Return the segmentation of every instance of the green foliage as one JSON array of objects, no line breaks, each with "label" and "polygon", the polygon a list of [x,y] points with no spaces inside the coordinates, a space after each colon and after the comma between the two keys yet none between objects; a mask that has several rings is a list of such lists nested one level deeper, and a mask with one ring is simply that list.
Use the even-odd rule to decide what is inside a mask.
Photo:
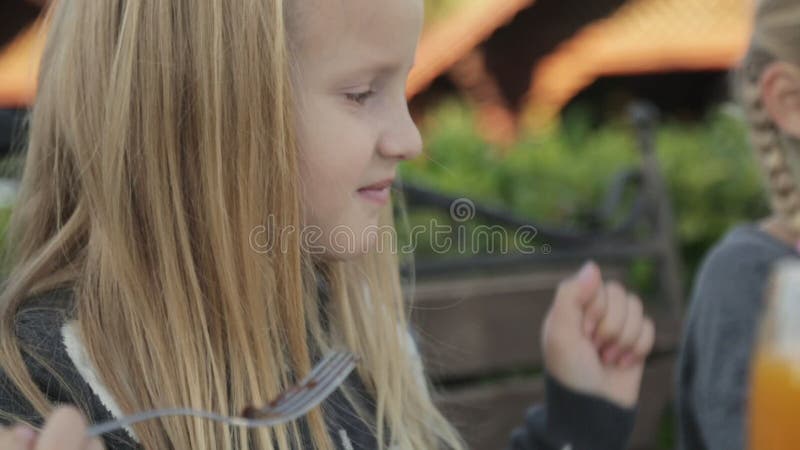
[{"label": "green foliage", "polygon": [[750,150],[745,128],[739,119],[720,111],[704,122],[692,125],[666,124],[660,130],[657,143],[660,162],[669,184],[669,190],[677,218],[677,232],[688,268],[695,268],[698,260],[725,231],[738,222],[756,220],[769,214],[769,209],[763,191],[758,169]]},{"label": "green foliage", "polygon": [[468,108],[458,102],[450,102],[443,105],[431,115],[421,127],[426,145],[424,155],[404,166],[401,171],[406,179],[452,194],[459,194],[478,202],[503,206],[521,215],[560,224],[574,224],[582,212],[594,207],[601,196],[603,188],[619,168],[628,166],[635,161],[635,144],[629,135],[612,128],[600,130],[588,136],[585,141],[573,143],[567,135],[558,131],[542,135],[525,135],[509,148],[499,148],[484,141],[475,130],[474,118]]},{"label": "green foliage", "polygon": [[671,402],[666,409],[662,413],[662,415],[658,430],[657,448],[663,450],[672,450],[677,448],[677,439],[676,432],[677,428],[675,408]]},{"label": "green foliage", "polygon": [[10,207],[2,207],[0,210],[0,240],[4,239],[8,224],[11,216],[12,210]]},{"label": "green foliage", "polygon": [[[503,148],[487,143],[476,131],[475,120],[469,106],[452,99],[432,111],[420,126],[426,144],[423,156],[402,166],[401,172],[405,179],[443,192],[468,198],[479,203],[501,206],[537,222],[560,226],[586,226],[587,213],[594,211],[615,173],[638,164],[639,154],[634,131],[630,125],[620,122],[593,128],[584,115],[574,114],[564,120],[559,128],[540,134],[525,133],[512,145]],[[693,273],[702,255],[729,228],[737,222],[753,220],[768,214],[757,170],[750,153],[745,129],[739,119],[720,109],[701,123],[692,124],[668,122],[660,126],[657,135],[657,151],[676,215],[678,237],[688,273]]]}]

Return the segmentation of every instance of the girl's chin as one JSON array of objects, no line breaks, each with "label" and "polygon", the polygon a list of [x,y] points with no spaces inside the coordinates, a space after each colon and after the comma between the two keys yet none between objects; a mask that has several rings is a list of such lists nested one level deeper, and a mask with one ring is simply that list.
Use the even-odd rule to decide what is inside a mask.
[{"label": "girl's chin", "polygon": [[323,250],[316,252],[320,259],[347,260],[362,257],[370,253],[376,249],[377,235],[378,231],[376,226],[364,227],[363,232],[353,233],[348,232],[340,234],[334,238],[330,239],[324,246],[318,246],[316,250]]}]

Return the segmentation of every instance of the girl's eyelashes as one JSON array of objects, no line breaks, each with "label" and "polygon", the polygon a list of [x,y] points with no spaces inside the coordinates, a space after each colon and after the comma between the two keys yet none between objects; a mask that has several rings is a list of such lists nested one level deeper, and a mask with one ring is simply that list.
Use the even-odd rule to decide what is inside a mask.
[{"label": "girl's eyelashes", "polygon": [[349,93],[345,94],[348,100],[352,101],[360,105],[362,105],[376,92],[371,89],[370,90],[358,93]]}]

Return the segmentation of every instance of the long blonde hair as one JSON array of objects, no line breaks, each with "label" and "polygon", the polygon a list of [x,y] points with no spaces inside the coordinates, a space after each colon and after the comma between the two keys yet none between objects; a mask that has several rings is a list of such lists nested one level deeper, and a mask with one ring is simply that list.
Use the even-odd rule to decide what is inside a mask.
[{"label": "long blonde hair", "polygon": [[737,89],[741,102],[745,109],[752,143],[761,168],[773,212],[784,219],[795,232],[800,232],[800,147],[797,140],[783,133],[771,118],[763,103],[760,82],[763,72],[770,63],[780,60],[800,66],[800,7],[795,0],[759,0],[757,4],[752,37],[749,50],[736,74]]},{"label": "long blonde hair", "polygon": [[[21,190],[8,235],[12,270],[0,298],[0,365],[42,417],[54,408],[26,372],[22,356],[28,352],[15,338],[14,317],[33,295],[66,286],[74,294],[79,335],[98,374],[124,414],[155,407],[184,406],[229,413],[273,397],[309,370],[314,352],[342,345],[362,357],[358,371],[374,402],[374,409],[365,405],[354,390],[343,388],[347,398],[376,435],[379,444],[392,443],[404,449],[463,448],[460,437],[433,404],[428,383],[405,335],[408,311],[399,280],[397,254],[381,251],[350,261],[317,261],[302,251],[298,234],[280,234],[284,241],[270,251],[255,251],[251,241],[253,230],[268,224],[267,235],[274,237],[281,229],[299,229],[302,217],[293,106],[290,48],[283,0],[170,1],[120,0],[57,0],[49,15],[51,29],[41,67],[38,95],[31,115],[29,143]],[[252,444],[265,449],[302,448],[299,424],[256,430],[233,429],[197,419],[172,418],[134,425],[134,432],[144,448],[245,449]],[[333,449],[320,409],[306,417],[314,448]],[[319,274],[326,277],[331,295],[323,305],[317,291]],[[394,225],[389,207],[382,214],[381,225]],[[321,311],[328,315],[330,327],[322,324]],[[24,420],[5,411],[3,417]]]}]

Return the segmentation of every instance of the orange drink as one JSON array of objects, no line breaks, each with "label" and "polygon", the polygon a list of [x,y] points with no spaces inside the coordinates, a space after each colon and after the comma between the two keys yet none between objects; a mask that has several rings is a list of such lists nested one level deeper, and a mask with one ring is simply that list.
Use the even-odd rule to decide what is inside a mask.
[{"label": "orange drink", "polygon": [[800,360],[790,358],[777,354],[764,352],[758,354],[755,358],[751,375],[749,426],[749,450],[787,450],[800,448]]},{"label": "orange drink", "polygon": [[796,260],[780,262],[771,278],[766,295],[767,302],[760,321],[758,341],[755,346],[757,350],[751,362],[747,433],[750,450],[779,450],[800,449],[800,263]]}]

